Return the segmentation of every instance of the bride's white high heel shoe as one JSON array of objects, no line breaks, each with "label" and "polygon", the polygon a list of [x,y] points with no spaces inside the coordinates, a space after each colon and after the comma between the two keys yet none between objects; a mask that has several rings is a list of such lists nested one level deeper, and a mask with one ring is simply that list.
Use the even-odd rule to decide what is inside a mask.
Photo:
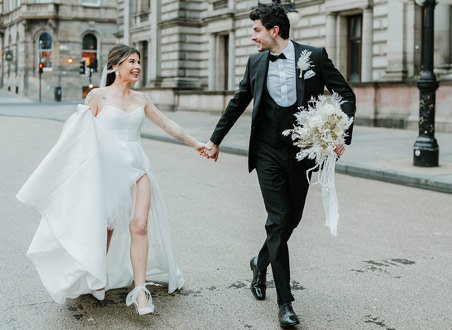
[{"label": "bride's white high heel shoe", "polygon": [[[126,301],[126,305],[129,306],[133,304],[134,304],[138,315],[142,316],[144,315],[153,314],[154,312],[154,306],[152,303],[152,297],[150,292],[146,287],[146,285],[151,283],[145,283],[145,285],[143,286],[136,286],[127,296]],[[139,308],[138,304],[137,299],[140,295],[143,290],[145,294],[149,304],[149,306]]]},{"label": "bride's white high heel shoe", "polygon": [[103,290],[92,290],[91,293],[97,300],[102,301],[105,299],[105,289],[101,289]]}]

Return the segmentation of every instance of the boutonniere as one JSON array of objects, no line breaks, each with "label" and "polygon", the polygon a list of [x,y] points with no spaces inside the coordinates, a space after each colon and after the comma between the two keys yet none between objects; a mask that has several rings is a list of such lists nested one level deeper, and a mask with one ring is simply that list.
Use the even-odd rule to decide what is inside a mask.
[{"label": "boutonniere", "polygon": [[312,53],[312,52],[307,50],[303,50],[299,58],[297,63],[297,67],[300,69],[300,73],[299,77],[302,78],[303,74],[303,71],[307,70],[314,66],[312,63],[311,59],[310,61],[310,56]]}]

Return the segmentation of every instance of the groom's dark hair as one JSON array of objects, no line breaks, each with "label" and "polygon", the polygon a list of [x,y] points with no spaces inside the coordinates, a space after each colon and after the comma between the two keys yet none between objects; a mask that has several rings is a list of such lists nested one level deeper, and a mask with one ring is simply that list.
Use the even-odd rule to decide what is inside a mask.
[{"label": "groom's dark hair", "polygon": [[284,39],[289,39],[290,23],[286,12],[282,6],[275,4],[271,5],[261,5],[249,14],[249,18],[254,21],[257,20],[261,20],[263,26],[268,30],[272,29],[275,25],[279,27],[279,35]]}]

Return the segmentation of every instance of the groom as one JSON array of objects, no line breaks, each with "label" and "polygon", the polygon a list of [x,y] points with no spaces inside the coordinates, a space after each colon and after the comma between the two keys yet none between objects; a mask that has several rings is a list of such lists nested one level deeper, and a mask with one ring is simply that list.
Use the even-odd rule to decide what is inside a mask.
[{"label": "groom", "polygon": [[[267,236],[257,257],[251,259],[250,264],[253,275],[251,291],[257,300],[265,299],[267,266],[271,265],[276,289],[279,308],[279,322],[282,327],[292,326],[300,323],[290,304],[294,300],[290,286],[289,252],[287,242],[301,219],[309,184],[306,177],[306,170],[315,165],[311,160],[296,161],[295,156],[297,151],[289,137],[282,137],[282,131],[293,126],[295,119],[294,115],[300,106],[306,106],[311,97],[317,97],[324,92],[325,85],[330,92],[335,91],[347,102],[342,105],[342,110],[351,118],[355,112],[355,95],[344,79],[328,57],[324,49],[299,44],[289,40],[289,20],[283,8],[277,5],[262,5],[250,13],[249,17],[254,22],[251,40],[257,44],[258,53],[249,57],[244,76],[238,88],[217,124],[208,144],[205,156],[217,160],[219,153],[219,145],[253,98],[253,106],[248,164],[250,172],[256,168],[259,183],[268,216],[265,225]],[[308,51],[309,57],[297,65],[302,51]],[[344,146],[340,145],[334,150],[339,157],[344,151]],[[345,144],[350,144],[352,131],[350,127]]]}]

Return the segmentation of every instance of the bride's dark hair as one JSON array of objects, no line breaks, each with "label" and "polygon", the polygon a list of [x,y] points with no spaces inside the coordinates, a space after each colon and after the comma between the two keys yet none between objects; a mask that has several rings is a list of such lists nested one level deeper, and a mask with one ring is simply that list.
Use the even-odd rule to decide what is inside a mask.
[{"label": "bride's dark hair", "polygon": [[[107,70],[112,70],[114,65],[118,66],[133,53],[136,53],[140,59],[140,52],[136,49],[132,47],[122,44],[118,44],[114,46],[109,52],[107,58]],[[116,76],[114,71],[107,75],[105,87],[111,85],[114,81]]]}]

